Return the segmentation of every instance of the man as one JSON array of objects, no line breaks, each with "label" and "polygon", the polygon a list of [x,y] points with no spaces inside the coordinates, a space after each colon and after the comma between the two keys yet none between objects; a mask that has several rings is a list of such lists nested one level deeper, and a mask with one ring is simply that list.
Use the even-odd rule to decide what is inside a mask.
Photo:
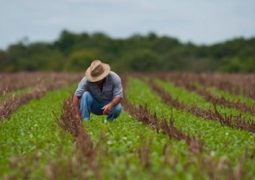
[{"label": "man", "polygon": [[75,112],[79,118],[81,118],[87,121],[90,119],[90,114],[91,112],[97,115],[107,115],[106,121],[111,121],[118,117],[121,111],[122,107],[120,103],[123,97],[123,90],[120,77],[116,73],[112,72],[109,65],[101,62],[100,60],[94,60],[91,64],[86,71],[85,76],[80,82],[75,92],[73,99],[73,103],[75,108]]}]

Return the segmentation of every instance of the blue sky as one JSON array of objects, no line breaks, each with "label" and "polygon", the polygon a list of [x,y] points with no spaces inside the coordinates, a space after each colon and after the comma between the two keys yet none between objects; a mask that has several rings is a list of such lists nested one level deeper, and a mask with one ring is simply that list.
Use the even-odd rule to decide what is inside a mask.
[{"label": "blue sky", "polygon": [[91,33],[97,31],[104,32],[113,37],[127,37],[135,33],[145,34],[149,32],[154,32],[160,35],[167,35],[175,37],[184,42],[191,41],[198,44],[210,44],[241,36],[246,37],[250,37],[255,36],[255,0],[0,0],[0,48],[5,48],[12,43],[22,39],[27,36],[30,42],[39,41],[52,41],[58,38],[61,30],[66,29],[75,32],[87,32]]}]

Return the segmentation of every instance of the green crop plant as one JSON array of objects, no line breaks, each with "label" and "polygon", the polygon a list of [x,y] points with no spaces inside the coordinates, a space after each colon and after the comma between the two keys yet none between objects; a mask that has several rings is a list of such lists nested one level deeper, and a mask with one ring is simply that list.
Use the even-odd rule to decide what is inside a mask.
[{"label": "green crop plant", "polygon": [[255,100],[249,97],[244,96],[240,95],[236,95],[223,90],[221,90],[215,87],[207,87],[206,89],[215,96],[220,98],[223,97],[226,99],[230,101],[236,102],[240,102],[245,104],[249,106],[254,106],[255,104]]},{"label": "green crop plant", "polygon": [[[86,126],[86,129],[92,138],[96,145],[99,143],[104,145],[99,146],[101,150],[106,149],[104,152],[99,154],[98,160],[100,164],[100,167],[103,167],[103,173],[106,178],[119,178],[123,176],[129,179],[135,178],[136,179],[144,179],[160,177],[173,177],[175,176],[184,178],[190,176],[195,166],[191,165],[184,172],[184,164],[188,164],[187,159],[189,154],[187,150],[187,146],[184,141],[178,141],[170,139],[165,135],[161,133],[158,133],[154,130],[131,117],[128,113],[124,111],[119,118],[112,122],[104,123],[104,117],[93,116],[89,122],[84,122]],[[148,159],[143,160],[148,162],[148,168],[145,162],[139,158],[139,153],[148,153]],[[164,154],[164,148],[170,149],[171,154]],[[139,152],[148,147],[148,152]],[[104,141],[101,143],[100,136],[103,136]],[[179,167],[175,170],[173,168],[173,166]],[[164,163],[166,159],[170,162]]]},{"label": "green crop plant", "polygon": [[28,88],[26,88],[13,91],[9,92],[4,95],[0,97],[0,104],[10,99],[11,98],[21,96],[28,93],[33,91],[35,89],[31,87]]},{"label": "green crop plant", "polygon": [[[164,118],[168,118],[173,115],[174,119],[174,123],[176,127],[189,134],[200,137],[204,143],[204,147],[205,153],[210,154],[215,157],[219,157],[224,156],[232,162],[232,165],[238,163],[240,157],[242,157],[246,150],[254,153],[255,138],[253,133],[248,132],[222,126],[219,122],[214,122],[201,118],[196,117],[188,113],[179,110],[162,103],[160,97],[155,94],[149,87],[146,83],[139,80],[130,78],[128,85],[127,95],[130,101],[135,105],[141,104],[142,105],[147,105],[151,112],[155,113],[159,116]],[[251,169],[252,161],[247,161],[246,165]],[[249,172],[254,174],[254,171]]]},{"label": "green crop plant", "polygon": [[[156,82],[159,86],[169,93],[172,97],[185,104],[190,105],[194,105],[200,108],[205,109],[211,109],[213,112],[214,110],[213,104],[207,101],[206,99],[199,95],[194,92],[191,92],[181,87],[178,87],[173,84],[175,83],[160,81],[162,80],[157,79]],[[237,109],[233,108],[228,108],[221,105],[216,105],[217,110],[222,114],[225,114],[229,116],[239,116],[241,113],[243,120],[252,121],[250,122],[255,122],[255,117],[248,113],[244,113]]]},{"label": "green crop plant", "polygon": [[[3,174],[12,174],[14,168],[10,165],[14,160],[18,162],[20,158],[27,161],[37,154],[40,154],[40,167],[43,168],[43,165],[49,160],[57,160],[59,151],[63,152],[67,156],[71,154],[74,148],[71,136],[60,128],[58,124],[58,120],[61,112],[63,100],[68,96],[69,96],[71,89],[73,92],[74,86],[60,90],[49,92],[42,98],[39,100],[33,100],[26,105],[22,106],[7,120],[0,122],[0,152],[1,156],[0,161],[0,172]],[[34,170],[34,174],[38,173],[42,173],[43,170],[39,168]]]},{"label": "green crop plant", "polygon": [[[92,153],[82,156],[85,146],[79,145],[81,139],[62,128],[60,115],[63,109],[63,102],[72,95],[77,84],[68,88],[48,92],[41,98],[21,106],[7,119],[0,121],[0,179],[10,179],[14,178],[21,179],[77,179],[84,177],[95,179],[132,179],[231,179],[235,178],[252,179],[255,175],[254,165],[255,137],[253,133],[225,126],[216,121],[212,121],[172,107],[164,103],[158,94],[154,93],[148,83],[139,79],[129,78],[125,92],[127,100],[131,106],[140,106],[147,107],[149,111],[141,111],[137,108],[141,116],[131,116],[129,112],[134,115],[126,105],[118,118],[112,122],[105,121],[106,116],[99,116],[91,115],[91,119],[87,122],[83,121],[79,130],[84,130],[91,144]],[[197,94],[175,86],[174,84],[156,80],[157,84],[163,89],[183,103],[205,109],[212,109],[213,105]],[[186,141],[165,134],[165,128],[157,129],[152,124],[146,123],[146,114],[156,114],[158,120],[166,120],[174,125],[179,131],[198,139],[202,143],[201,150],[194,152],[190,150],[190,144]],[[237,114],[239,111],[222,106],[216,106],[221,113],[232,114]],[[71,107],[64,109],[71,113]],[[72,128],[73,123],[67,124],[68,127]],[[141,118],[145,118],[145,120],[141,122]],[[69,99],[70,105],[73,100]],[[94,163],[89,164],[92,159]],[[92,158],[88,158],[92,154]]]}]

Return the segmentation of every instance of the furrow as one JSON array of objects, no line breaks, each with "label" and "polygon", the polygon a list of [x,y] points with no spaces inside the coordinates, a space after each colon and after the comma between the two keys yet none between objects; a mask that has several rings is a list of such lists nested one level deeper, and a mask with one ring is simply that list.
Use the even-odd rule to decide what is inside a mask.
[{"label": "furrow", "polygon": [[[170,138],[172,138],[178,140],[184,140],[189,147],[189,150],[194,153],[200,153],[202,150],[202,142],[200,139],[192,137],[186,134],[175,127],[174,124],[173,116],[171,116],[169,121],[165,119],[160,119],[155,115],[157,114],[151,114],[146,106],[143,106],[139,105],[138,107],[133,105],[129,102],[127,97],[125,97],[124,104],[125,107],[128,112],[134,117],[138,120],[148,125],[154,129],[156,129],[157,132],[162,131]],[[129,79],[125,78],[123,83],[126,90],[126,88],[127,80]]]},{"label": "furrow", "polygon": [[213,104],[222,105],[229,108],[234,108],[239,110],[242,112],[249,113],[253,115],[255,115],[255,105],[251,106],[249,106],[246,104],[239,101],[230,101],[228,100],[224,97],[217,97],[213,95],[204,87],[199,87],[199,86],[194,84],[194,81],[182,78],[171,78],[171,76],[163,76],[165,77],[160,77],[167,81],[171,80],[172,81],[178,86],[182,87],[190,91],[194,92],[203,97],[208,101],[212,103]]},{"label": "furrow", "polygon": [[196,106],[192,105],[187,105],[182,103],[176,99],[175,99],[168,93],[161,88],[152,80],[150,80],[149,83],[152,90],[156,92],[161,98],[165,103],[178,109],[180,109],[186,112],[192,113],[193,115],[204,118],[204,119],[216,121],[220,122],[221,124],[229,127],[236,128],[252,132],[255,132],[255,123],[246,121],[240,116],[234,116],[222,115],[217,109],[215,105],[214,106],[214,111],[210,110],[202,109]]}]

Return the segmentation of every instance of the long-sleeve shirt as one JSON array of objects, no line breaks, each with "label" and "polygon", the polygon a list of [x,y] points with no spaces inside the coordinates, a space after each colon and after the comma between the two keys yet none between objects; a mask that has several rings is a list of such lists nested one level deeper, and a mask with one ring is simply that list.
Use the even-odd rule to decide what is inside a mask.
[{"label": "long-sleeve shirt", "polygon": [[83,96],[82,95],[85,91],[89,91],[98,101],[110,102],[113,98],[118,97],[122,97],[123,99],[123,90],[120,77],[114,72],[112,70],[107,76],[105,81],[104,82],[102,90],[94,83],[93,82],[89,82],[85,77],[80,81],[77,89],[76,90],[74,95],[79,97]]}]

